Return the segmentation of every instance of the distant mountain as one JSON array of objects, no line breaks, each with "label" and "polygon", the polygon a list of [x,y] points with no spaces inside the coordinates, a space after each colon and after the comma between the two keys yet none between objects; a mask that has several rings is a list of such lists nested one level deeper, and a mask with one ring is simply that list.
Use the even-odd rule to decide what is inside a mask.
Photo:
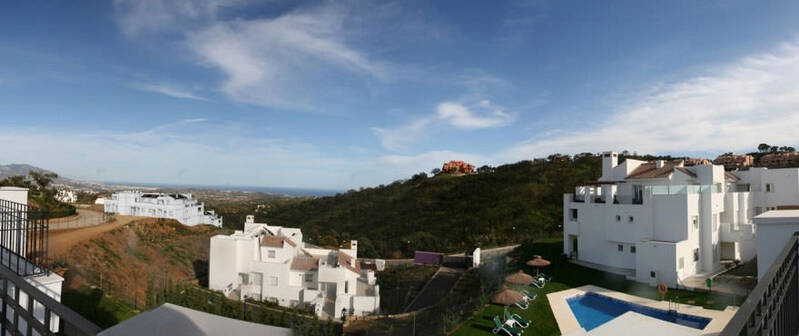
[{"label": "distant mountain", "polygon": [[[0,179],[3,179],[7,177],[18,175],[28,175],[29,171],[34,171],[44,173],[55,173],[55,172],[45,169],[27,164],[19,164],[11,163],[13,164],[0,165]],[[73,180],[59,176],[54,182],[62,184],[67,184]]]}]

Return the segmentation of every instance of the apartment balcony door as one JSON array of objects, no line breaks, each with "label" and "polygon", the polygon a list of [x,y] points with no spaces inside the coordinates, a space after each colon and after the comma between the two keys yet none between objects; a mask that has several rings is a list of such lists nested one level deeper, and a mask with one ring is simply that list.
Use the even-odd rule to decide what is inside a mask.
[{"label": "apartment balcony door", "polygon": [[570,257],[573,258],[578,258],[578,236],[574,235],[570,235],[569,238],[570,244],[570,248],[568,252]]}]

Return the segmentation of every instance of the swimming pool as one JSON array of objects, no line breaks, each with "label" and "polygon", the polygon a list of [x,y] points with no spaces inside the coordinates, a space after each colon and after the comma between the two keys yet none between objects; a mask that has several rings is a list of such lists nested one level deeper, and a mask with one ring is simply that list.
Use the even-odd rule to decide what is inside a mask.
[{"label": "swimming pool", "polygon": [[710,322],[709,318],[683,314],[644,306],[608,297],[592,292],[585,292],[587,293],[572,297],[566,300],[572,312],[577,319],[581,327],[589,331],[629,311],[632,311],[666,321],[698,329],[704,329],[706,325]]}]

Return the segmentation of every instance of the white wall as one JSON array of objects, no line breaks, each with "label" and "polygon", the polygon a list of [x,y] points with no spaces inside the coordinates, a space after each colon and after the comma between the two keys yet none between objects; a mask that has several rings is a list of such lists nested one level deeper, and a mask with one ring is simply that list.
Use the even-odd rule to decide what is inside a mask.
[{"label": "white wall", "polygon": [[768,270],[782,251],[787,243],[793,236],[794,232],[799,232],[799,218],[796,218],[796,221],[792,223],[776,224],[758,224],[757,235],[757,255],[758,279],[760,279]]}]

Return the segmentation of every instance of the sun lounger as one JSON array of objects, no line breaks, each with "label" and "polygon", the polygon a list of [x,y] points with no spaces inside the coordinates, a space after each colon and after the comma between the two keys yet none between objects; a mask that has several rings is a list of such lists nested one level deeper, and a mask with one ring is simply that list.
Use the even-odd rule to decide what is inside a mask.
[{"label": "sun lounger", "polygon": [[523,318],[517,314],[514,314],[507,310],[505,312],[505,316],[506,322],[510,320],[514,320],[513,324],[519,327],[524,328],[528,327],[529,326],[531,321]]},{"label": "sun lounger", "polygon": [[528,301],[522,301],[518,302],[514,305],[517,306],[519,308],[526,310],[529,306],[530,305],[526,302]]},{"label": "sun lounger", "polygon": [[522,332],[521,330],[513,327],[507,324],[502,322],[498,316],[494,316],[493,320],[495,325],[496,326],[492,329],[492,333],[497,334],[501,333],[508,336],[520,336]]},{"label": "sun lounger", "polygon": [[532,284],[533,285],[538,288],[544,288],[546,281],[542,279],[535,279]]},{"label": "sun lounger", "polygon": [[537,294],[532,294],[522,289],[521,292],[525,301],[529,301],[527,302],[534,300],[537,296]]}]

